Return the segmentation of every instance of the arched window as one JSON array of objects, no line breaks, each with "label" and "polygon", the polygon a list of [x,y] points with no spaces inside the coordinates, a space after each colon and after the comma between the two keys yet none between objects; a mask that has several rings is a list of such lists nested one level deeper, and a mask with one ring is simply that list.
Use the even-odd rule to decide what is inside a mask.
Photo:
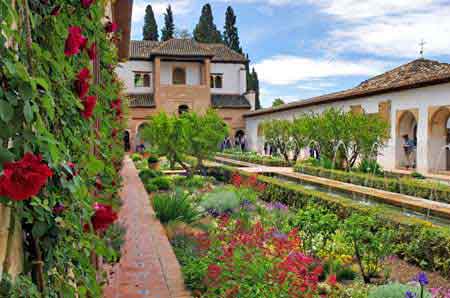
[{"label": "arched window", "polygon": [[146,87],[150,87],[150,75],[148,74],[144,74],[143,79],[143,86]]},{"label": "arched window", "polygon": [[178,108],[178,114],[181,115],[184,113],[187,113],[189,111],[189,107],[186,105],[180,105]]},{"label": "arched window", "polygon": [[214,88],[214,76],[211,75],[210,78],[210,88]]},{"label": "arched window", "polygon": [[173,71],[173,84],[176,85],[186,85],[186,72],[184,68],[176,67]]},{"label": "arched window", "polygon": [[222,88],[222,76],[216,76],[215,79],[215,84],[214,82],[215,88]]}]

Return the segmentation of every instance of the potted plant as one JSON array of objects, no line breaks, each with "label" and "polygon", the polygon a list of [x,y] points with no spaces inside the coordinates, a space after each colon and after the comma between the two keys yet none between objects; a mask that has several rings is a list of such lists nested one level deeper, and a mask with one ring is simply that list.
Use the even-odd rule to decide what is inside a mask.
[{"label": "potted plant", "polygon": [[159,168],[159,159],[158,157],[154,155],[150,155],[147,160],[148,162],[149,169],[150,168],[156,170],[160,169]]}]

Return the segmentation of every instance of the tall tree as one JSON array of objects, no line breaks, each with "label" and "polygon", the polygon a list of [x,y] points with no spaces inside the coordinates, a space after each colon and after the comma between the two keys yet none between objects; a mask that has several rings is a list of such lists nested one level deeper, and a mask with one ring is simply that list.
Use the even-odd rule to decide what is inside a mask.
[{"label": "tall tree", "polygon": [[231,6],[230,5],[227,9],[226,13],[224,29],[224,42],[228,47],[237,52],[242,54],[243,52],[240,43],[238,32],[238,30],[236,26],[236,17],[233,10]]},{"label": "tall tree", "polygon": [[256,96],[255,105],[255,109],[259,109],[261,108],[260,99],[260,91],[259,80],[257,72],[255,70],[253,67],[251,76],[252,78],[252,85],[254,92],[255,90]]},{"label": "tall tree", "polygon": [[201,15],[199,21],[194,30],[193,34],[196,41],[204,43],[219,43],[223,42],[221,34],[214,23],[213,18],[211,5],[208,3],[203,6]]},{"label": "tall tree", "polygon": [[164,13],[164,26],[162,30],[162,38],[161,36],[162,41],[166,41],[173,38],[174,37],[175,27],[173,17],[172,9],[170,4],[166,10],[166,13]]},{"label": "tall tree", "polygon": [[145,16],[143,30],[143,39],[146,40],[158,41],[159,37],[158,27],[155,18],[153,10],[151,5],[147,5],[145,12]]}]

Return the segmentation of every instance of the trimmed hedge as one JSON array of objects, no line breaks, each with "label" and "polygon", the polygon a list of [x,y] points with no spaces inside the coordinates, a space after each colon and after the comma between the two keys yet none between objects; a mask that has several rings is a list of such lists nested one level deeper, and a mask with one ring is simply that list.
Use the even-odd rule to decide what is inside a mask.
[{"label": "trimmed hedge", "polygon": [[441,183],[436,182],[434,183],[407,177],[398,178],[382,177],[372,175],[364,173],[352,172],[348,172],[340,170],[332,170],[300,163],[294,167],[295,171],[306,174],[336,180],[343,182],[359,185],[402,194],[419,197],[439,202],[450,203],[450,187]]},{"label": "trimmed hedge", "polygon": [[258,164],[267,166],[271,166],[288,167],[293,165],[290,162],[286,162],[283,158],[266,156],[262,156],[257,154],[247,153],[236,154],[228,153],[217,153],[216,156],[233,159],[246,162]]},{"label": "trimmed hedge", "polygon": [[[259,175],[258,180],[268,185],[260,198],[266,201],[280,201],[294,208],[302,208],[309,204],[315,204],[323,207],[334,213],[341,219],[345,219],[355,212],[364,215],[371,215],[378,219],[379,225],[394,230],[396,253],[405,260],[427,270],[437,271],[446,277],[450,277],[450,229],[446,227],[438,227],[433,225],[427,221],[406,216],[399,212],[386,207],[378,206],[366,206],[346,198],[333,196],[317,191],[307,189],[299,185],[273,178]],[[235,168],[227,166],[209,167],[209,174],[215,176],[220,180],[225,180],[230,179],[232,173],[237,171]],[[249,176],[249,173],[238,171],[242,176]]]}]

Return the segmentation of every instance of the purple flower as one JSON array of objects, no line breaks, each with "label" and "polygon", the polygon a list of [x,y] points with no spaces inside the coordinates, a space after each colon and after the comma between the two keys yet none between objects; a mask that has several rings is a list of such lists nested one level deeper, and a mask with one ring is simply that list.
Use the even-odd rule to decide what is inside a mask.
[{"label": "purple flower", "polygon": [[65,210],[65,206],[63,204],[59,203],[58,203],[54,206],[53,211],[53,213],[56,215],[61,215]]},{"label": "purple flower", "polygon": [[252,202],[246,199],[244,199],[241,203],[241,208],[247,211],[252,211],[256,210],[256,209]]},{"label": "purple flower", "polygon": [[268,209],[270,210],[274,210],[287,211],[288,209],[288,207],[287,206],[280,202],[275,202],[273,203],[269,203],[267,206]]},{"label": "purple flower", "polygon": [[416,298],[417,295],[416,294],[409,291],[408,290],[405,294],[405,298]]},{"label": "purple flower", "polygon": [[420,272],[416,278],[416,281],[420,283],[421,287],[422,286],[428,285],[429,282],[427,277],[425,273],[424,272]]},{"label": "purple flower", "polygon": [[272,231],[272,237],[280,241],[288,241],[288,236],[285,234],[278,231],[274,231],[273,233]]}]

